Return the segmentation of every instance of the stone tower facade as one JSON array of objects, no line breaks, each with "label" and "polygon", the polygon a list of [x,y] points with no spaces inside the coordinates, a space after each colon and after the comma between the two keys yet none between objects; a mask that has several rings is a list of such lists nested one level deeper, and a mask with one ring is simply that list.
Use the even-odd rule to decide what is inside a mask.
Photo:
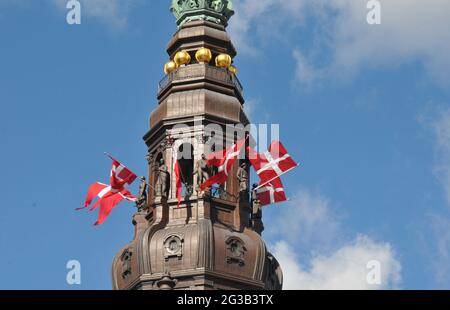
[{"label": "stone tower facade", "polygon": [[[245,128],[249,121],[243,110],[244,101],[242,88],[232,64],[236,51],[226,31],[228,20],[234,14],[231,0],[174,0],[171,9],[177,20],[178,29],[166,47],[171,61],[165,65],[166,75],[159,84],[156,109],[150,114],[150,129],[144,137],[148,150],[148,190],[140,197],[139,210],[133,217],[134,239],[115,255],[112,268],[113,288],[146,290],[167,289],[282,289],[282,272],[277,260],[269,253],[261,236],[263,227],[256,203],[250,199],[251,194],[242,189],[246,185],[237,179],[238,170],[246,158],[236,161],[225,185],[214,187],[201,192],[198,188],[200,174],[195,172],[203,154],[208,154],[214,144],[226,146],[235,143],[237,139],[246,135]],[[176,192],[174,162],[178,158],[183,184],[183,198],[179,207]],[[248,167],[244,166],[242,173],[248,173]],[[224,132],[223,136],[216,133],[220,131]]]}]

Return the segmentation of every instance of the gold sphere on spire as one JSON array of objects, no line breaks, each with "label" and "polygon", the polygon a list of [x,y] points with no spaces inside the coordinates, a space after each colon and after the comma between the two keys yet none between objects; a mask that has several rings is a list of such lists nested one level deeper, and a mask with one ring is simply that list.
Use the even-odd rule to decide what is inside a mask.
[{"label": "gold sphere on spire", "polygon": [[220,54],[216,57],[215,62],[217,67],[225,68],[229,68],[231,66],[232,60],[231,56],[227,54]]},{"label": "gold sphere on spire", "polygon": [[199,63],[208,63],[210,62],[212,58],[212,54],[210,49],[206,48],[202,48],[198,50],[195,55],[196,58]]},{"label": "gold sphere on spire", "polygon": [[228,69],[232,74],[236,76],[238,72],[238,69],[234,66],[230,66]]},{"label": "gold sphere on spire", "polygon": [[177,64],[173,61],[170,61],[166,63],[164,67],[164,71],[166,75],[167,75],[174,71],[178,68]]},{"label": "gold sphere on spire", "polygon": [[185,65],[190,63],[191,59],[191,57],[188,52],[187,52],[183,50],[183,51],[178,52],[175,54],[174,61],[177,65],[178,66],[180,66]]}]

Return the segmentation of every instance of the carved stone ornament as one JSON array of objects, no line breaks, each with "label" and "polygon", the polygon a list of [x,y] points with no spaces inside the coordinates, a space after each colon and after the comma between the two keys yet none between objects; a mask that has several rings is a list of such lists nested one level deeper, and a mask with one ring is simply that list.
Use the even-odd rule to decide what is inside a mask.
[{"label": "carved stone ornament", "polygon": [[230,237],[226,242],[226,260],[228,264],[237,264],[241,266],[245,265],[245,253],[247,250],[243,242],[239,239],[234,237]]},{"label": "carved stone ornament", "polygon": [[160,143],[157,149],[157,152],[163,152],[168,149],[173,147],[175,140],[171,135],[167,135]]},{"label": "carved stone ornament", "polygon": [[171,12],[176,16],[178,26],[181,26],[186,23],[191,21],[204,20],[227,26],[229,20],[234,13],[232,0],[172,0]]},{"label": "carved stone ornament", "polygon": [[166,260],[172,257],[176,257],[181,258],[183,254],[183,239],[180,237],[176,235],[172,235],[168,237],[167,237],[165,241],[164,242],[164,247],[165,249],[164,256]]},{"label": "carved stone ornament", "polygon": [[268,277],[267,281],[268,289],[277,290],[281,290],[282,288],[283,280],[283,276],[281,268],[278,262],[275,258],[271,253],[268,253],[268,259],[269,263],[267,269],[268,267]]},{"label": "carved stone ornament", "polygon": [[171,273],[166,273],[160,280],[156,282],[156,286],[161,290],[173,290],[177,283],[177,280],[172,278],[170,274]]},{"label": "carved stone ornament", "polygon": [[197,190],[198,192],[200,188],[203,183],[210,178],[210,170],[207,164],[207,159],[206,157],[203,153],[201,159],[196,162],[195,166],[195,170],[193,174],[193,175],[197,175]]},{"label": "carved stone ornament", "polygon": [[148,153],[145,158],[146,158],[146,160],[148,164],[148,165],[152,165],[154,157],[154,156],[149,149]]},{"label": "carved stone ornament", "polygon": [[126,279],[132,273],[131,264],[132,255],[133,255],[132,251],[130,249],[126,249],[123,253],[121,257],[121,261],[122,265],[121,270],[121,275],[123,279]]},{"label": "carved stone ornament", "polygon": [[199,144],[204,144],[208,143],[211,139],[212,137],[210,135],[204,134],[199,134],[195,136],[196,139]]}]

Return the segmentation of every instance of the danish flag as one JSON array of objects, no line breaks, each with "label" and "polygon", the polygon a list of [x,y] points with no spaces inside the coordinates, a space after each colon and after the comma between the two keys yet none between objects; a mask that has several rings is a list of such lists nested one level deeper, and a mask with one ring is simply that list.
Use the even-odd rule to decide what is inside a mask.
[{"label": "danish flag", "polygon": [[282,175],[299,166],[292,158],[280,141],[273,141],[269,148],[267,152],[261,153],[256,153],[253,149],[249,147],[248,150],[249,159],[261,180],[259,188],[269,183],[278,178]]},{"label": "danish flag", "polygon": [[[96,182],[90,186],[86,200],[84,206],[81,208],[75,209],[77,210],[81,210],[88,207],[97,196],[100,199],[104,197],[105,195],[111,191],[111,187],[107,185],[102,183]],[[89,210],[92,211],[96,208],[98,204],[94,204],[94,206]]]},{"label": "danish flag", "polygon": [[98,199],[90,209],[89,211],[94,211],[99,205],[100,207],[99,215],[95,225],[101,225],[106,219],[111,212],[121,201],[126,200],[133,202],[137,202],[137,198],[130,193],[125,187],[126,184],[131,184],[137,177],[134,173],[112,157],[108,155],[111,159],[113,161],[110,176],[110,186],[98,182],[91,185],[88,191],[88,194],[83,207],[76,210],[84,209],[90,206],[93,200],[97,197]]},{"label": "danish flag", "polygon": [[257,191],[257,196],[259,201],[262,206],[283,202],[287,200],[284,188],[280,178],[276,178],[270,182],[265,185],[261,186]]},{"label": "danish flag", "polygon": [[242,139],[235,144],[226,149],[210,154],[207,159],[207,166],[213,166],[218,167],[218,172],[203,183],[199,188],[203,191],[207,188],[215,184],[225,184],[228,178],[229,173],[238,157],[243,146],[245,145],[246,139]]},{"label": "danish flag", "polygon": [[112,167],[110,175],[110,183],[112,190],[112,192],[116,191],[119,192],[126,184],[131,185],[137,177],[138,176],[134,173],[111,156],[112,155],[107,154],[107,155],[112,161]]}]

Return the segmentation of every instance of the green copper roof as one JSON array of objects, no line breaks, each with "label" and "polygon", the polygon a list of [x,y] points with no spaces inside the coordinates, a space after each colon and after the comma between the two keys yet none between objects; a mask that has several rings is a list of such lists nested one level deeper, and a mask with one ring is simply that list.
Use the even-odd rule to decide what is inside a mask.
[{"label": "green copper roof", "polygon": [[232,0],[172,0],[171,10],[177,20],[177,24],[179,27],[186,23],[191,21],[204,20],[220,24],[226,27],[230,18],[234,13]]}]

